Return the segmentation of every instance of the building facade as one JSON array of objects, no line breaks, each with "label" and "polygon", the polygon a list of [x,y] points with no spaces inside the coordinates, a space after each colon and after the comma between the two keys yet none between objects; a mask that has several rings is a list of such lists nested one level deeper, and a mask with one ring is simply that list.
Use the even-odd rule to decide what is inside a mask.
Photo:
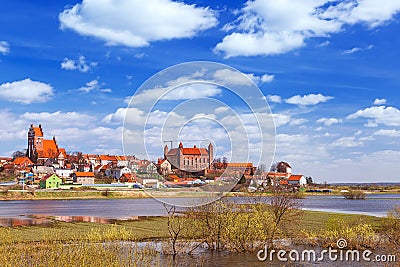
[{"label": "building facade", "polygon": [[209,170],[214,158],[213,157],[213,145],[210,143],[207,148],[200,148],[196,147],[196,145],[192,148],[185,148],[181,142],[177,148],[169,149],[167,145],[164,148],[164,159],[167,159],[171,164],[173,169],[186,173],[190,173],[198,175],[204,175]]}]

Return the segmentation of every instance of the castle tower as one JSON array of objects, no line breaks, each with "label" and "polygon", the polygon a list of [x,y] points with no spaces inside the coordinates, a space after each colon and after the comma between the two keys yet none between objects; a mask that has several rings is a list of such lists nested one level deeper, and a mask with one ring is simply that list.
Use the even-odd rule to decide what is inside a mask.
[{"label": "castle tower", "polygon": [[211,142],[208,146],[208,150],[209,162],[209,168],[210,170],[212,165],[213,159],[213,155],[214,157],[213,152],[213,146]]},{"label": "castle tower", "polygon": [[165,145],[164,150],[164,159],[167,159],[167,156],[169,149],[167,145]]}]

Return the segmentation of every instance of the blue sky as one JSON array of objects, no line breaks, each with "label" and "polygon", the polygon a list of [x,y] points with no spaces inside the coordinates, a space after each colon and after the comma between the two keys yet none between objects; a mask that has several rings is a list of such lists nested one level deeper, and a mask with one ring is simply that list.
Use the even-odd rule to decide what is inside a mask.
[{"label": "blue sky", "polygon": [[[379,1],[373,0],[326,1],[322,0],[298,1],[209,1],[189,1],[175,2],[168,0],[135,1],[131,0],[107,1],[103,0],[65,1],[16,1],[3,2],[0,14],[0,154],[8,157],[13,151],[26,148],[27,129],[31,123],[42,124],[46,135],[50,138],[55,134],[59,144],[69,151],[77,150],[89,153],[122,153],[123,148],[121,140],[124,114],[127,110],[127,101],[149,77],[172,65],[190,61],[212,61],[228,65],[248,75],[258,86],[270,105],[276,125],[276,148],[275,161],[287,160],[296,172],[311,176],[319,182],[348,182],[399,181],[400,135],[400,99],[398,91],[400,82],[400,35],[400,3],[396,0]],[[206,139],[208,133],[218,134],[217,125],[207,126],[202,122],[189,129]],[[229,147],[221,142],[218,156],[229,155]],[[154,146],[150,154],[154,157],[162,154],[162,148]],[[223,117],[210,110],[208,116],[223,121]],[[225,102],[235,101],[227,97]]]}]

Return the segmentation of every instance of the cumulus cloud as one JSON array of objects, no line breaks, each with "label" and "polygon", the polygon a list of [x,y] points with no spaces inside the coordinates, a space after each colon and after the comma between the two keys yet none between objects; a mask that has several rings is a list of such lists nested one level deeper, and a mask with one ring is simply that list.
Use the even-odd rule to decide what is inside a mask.
[{"label": "cumulus cloud", "polygon": [[356,112],[347,116],[348,119],[366,118],[370,120],[368,122],[369,126],[376,126],[379,124],[381,124],[389,126],[400,126],[400,110],[394,107],[378,106],[374,106],[372,107],[366,108],[362,110],[359,110]]},{"label": "cumulus cloud", "polygon": [[267,100],[275,103],[282,103],[282,98],[278,95],[268,95],[267,98]]},{"label": "cumulus cloud", "polygon": [[27,112],[21,115],[20,114],[20,118],[28,121],[32,121],[44,124],[52,125],[50,126],[54,127],[62,127],[74,125],[75,127],[80,126],[84,126],[92,123],[96,118],[92,116],[86,114],[75,112],[67,112],[57,111],[52,113],[48,112]]},{"label": "cumulus cloud", "polygon": [[264,74],[261,76],[254,75],[253,73],[249,74],[245,74],[248,76],[253,80],[256,84],[269,83],[273,81],[275,76],[274,75]]},{"label": "cumulus cloud", "polygon": [[217,23],[216,13],[207,7],[198,7],[194,5],[189,5],[182,2],[175,2],[168,0],[150,0],[146,1],[132,0],[109,1],[83,0],[82,2],[71,7],[66,8],[59,16],[62,29],[71,29],[82,35],[95,37],[106,41],[107,45],[123,45],[131,47],[139,47],[146,46],[152,41],[173,39],[176,38],[189,38],[194,36],[199,32],[214,27]]},{"label": "cumulus cloud", "polygon": [[356,147],[363,146],[363,142],[356,140],[356,138],[354,137],[343,137],[334,141],[331,145],[331,146],[336,147],[344,147],[342,148]]},{"label": "cumulus cloud", "polygon": [[247,76],[244,76],[241,72],[233,70],[227,68],[225,69],[219,69],[214,72],[213,76],[215,82],[225,85],[241,85],[250,86],[252,85],[251,81],[252,81],[257,84],[268,83],[272,82],[274,78],[274,75],[264,74],[260,76],[256,75],[253,73],[244,74]]},{"label": "cumulus cloud", "polygon": [[326,0],[296,1],[285,0],[275,1],[254,0],[256,1],[247,1],[239,12],[238,18],[233,22],[229,23],[222,28],[230,33],[213,49],[217,53],[223,53],[226,57],[267,55],[282,54],[300,48],[305,45],[307,39],[317,37],[328,37],[333,34],[342,31],[346,25],[359,24],[364,24],[371,28],[377,27],[390,20],[400,11],[400,3],[396,0],[387,0],[383,6],[379,1],[373,0],[352,0],[339,2]]},{"label": "cumulus cloud", "polygon": [[3,54],[4,55],[9,53],[10,49],[8,42],[4,41],[0,41],[0,54]]},{"label": "cumulus cloud", "polygon": [[392,129],[388,130],[386,129],[381,129],[377,131],[373,134],[376,135],[382,136],[395,137],[400,137],[400,130]]},{"label": "cumulus cloud", "polygon": [[103,88],[104,83],[102,84],[99,83],[98,79],[96,79],[91,81],[90,81],[86,83],[86,85],[78,89],[78,90],[83,92],[85,93],[89,93],[94,90],[98,90],[105,93],[109,93],[113,91],[109,88]]},{"label": "cumulus cloud", "polygon": [[321,94],[309,94],[307,95],[302,95],[304,96],[297,95],[290,98],[286,99],[285,100],[286,103],[291,104],[302,106],[314,105],[325,102],[334,98],[330,96],[325,96]]},{"label": "cumulus cloud", "polygon": [[36,81],[32,81],[31,79],[24,79],[26,80],[17,81],[6,83],[0,84],[0,99],[6,100],[8,101],[21,103],[26,104],[37,103],[41,103],[49,101],[53,96],[53,88],[51,85]]},{"label": "cumulus cloud", "polygon": [[216,114],[225,112],[230,110],[230,108],[226,106],[220,106],[222,107],[217,107],[214,111]]},{"label": "cumulus cloud", "polygon": [[382,105],[386,104],[387,100],[382,98],[383,99],[376,98],[374,101],[374,105]]},{"label": "cumulus cloud", "polygon": [[70,58],[64,58],[63,62],[61,62],[61,69],[70,70],[77,70],[84,73],[87,72],[97,65],[97,63],[95,62],[86,62],[86,60],[84,56],[81,56],[77,59],[79,60],[68,59]]},{"label": "cumulus cloud", "polygon": [[291,117],[290,115],[282,114],[272,114],[274,121],[276,127],[280,127],[284,125],[289,123],[291,119]]},{"label": "cumulus cloud", "polygon": [[341,123],[342,120],[334,118],[320,118],[322,119],[318,119],[317,122],[320,123],[324,124],[326,126],[330,126],[334,124]]},{"label": "cumulus cloud", "polygon": [[[156,100],[156,99],[165,100],[179,100],[196,99],[198,98],[215,96],[221,94],[222,90],[218,87],[213,85],[207,84],[194,83],[192,84],[188,84],[176,87],[164,87],[149,89],[142,92],[138,94],[133,96],[134,103],[143,103]],[[133,97],[126,97],[125,102],[129,104],[132,98]]]}]

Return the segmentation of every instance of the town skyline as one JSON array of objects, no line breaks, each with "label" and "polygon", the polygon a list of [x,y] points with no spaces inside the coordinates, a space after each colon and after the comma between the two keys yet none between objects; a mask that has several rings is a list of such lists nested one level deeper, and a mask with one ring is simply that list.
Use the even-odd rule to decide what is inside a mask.
[{"label": "town skyline", "polygon": [[[131,97],[146,80],[163,69],[183,62],[203,60],[226,64],[246,74],[260,89],[270,106],[276,129],[276,152],[273,162],[283,160],[291,163],[298,173],[304,173],[319,181],[336,182],[397,182],[399,178],[398,159],[400,155],[400,99],[398,94],[400,62],[399,14],[400,4],[389,0],[385,6],[376,1],[348,1],[344,2],[312,1],[308,3],[295,3],[287,1],[277,4],[272,1],[232,1],[226,5],[208,1],[187,1],[179,2],[155,0],[144,3],[133,1],[121,1],[117,3],[96,3],[92,1],[34,2],[18,0],[5,3],[0,13],[0,125],[0,156],[10,156],[15,151],[27,148],[27,129],[30,124],[44,125],[48,139],[55,135],[59,144],[68,151],[82,151],[86,153],[122,155],[124,151],[122,143],[123,123]],[[185,139],[208,139],[207,133],[225,136],[216,125],[201,123],[189,125],[190,134]],[[190,98],[221,97],[221,88],[192,88]],[[205,115],[235,125],[222,111],[215,108]],[[171,106],[160,106],[153,114],[155,118],[164,118]],[[179,120],[188,121],[200,114],[182,112],[174,114]],[[229,156],[229,144],[221,143],[217,148],[221,156]],[[162,155],[163,147],[156,146],[150,155]],[[237,84],[243,81],[232,79],[226,82]],[[141,120],[143,115],[139,109],[136,120]],[[227,103],[233,103],[233,98],[226,96]],[[125,23],[113,23],[117,17]],[[221,76],[214,75],[215,81],[221,81]],[[139,28],[145,23],[146,33]],[[162,9],[155,9],[154,5],[161,5]],[[188,141],[188,147],[196,144]],[[159,126],[154,122],[152,129]]]}]

